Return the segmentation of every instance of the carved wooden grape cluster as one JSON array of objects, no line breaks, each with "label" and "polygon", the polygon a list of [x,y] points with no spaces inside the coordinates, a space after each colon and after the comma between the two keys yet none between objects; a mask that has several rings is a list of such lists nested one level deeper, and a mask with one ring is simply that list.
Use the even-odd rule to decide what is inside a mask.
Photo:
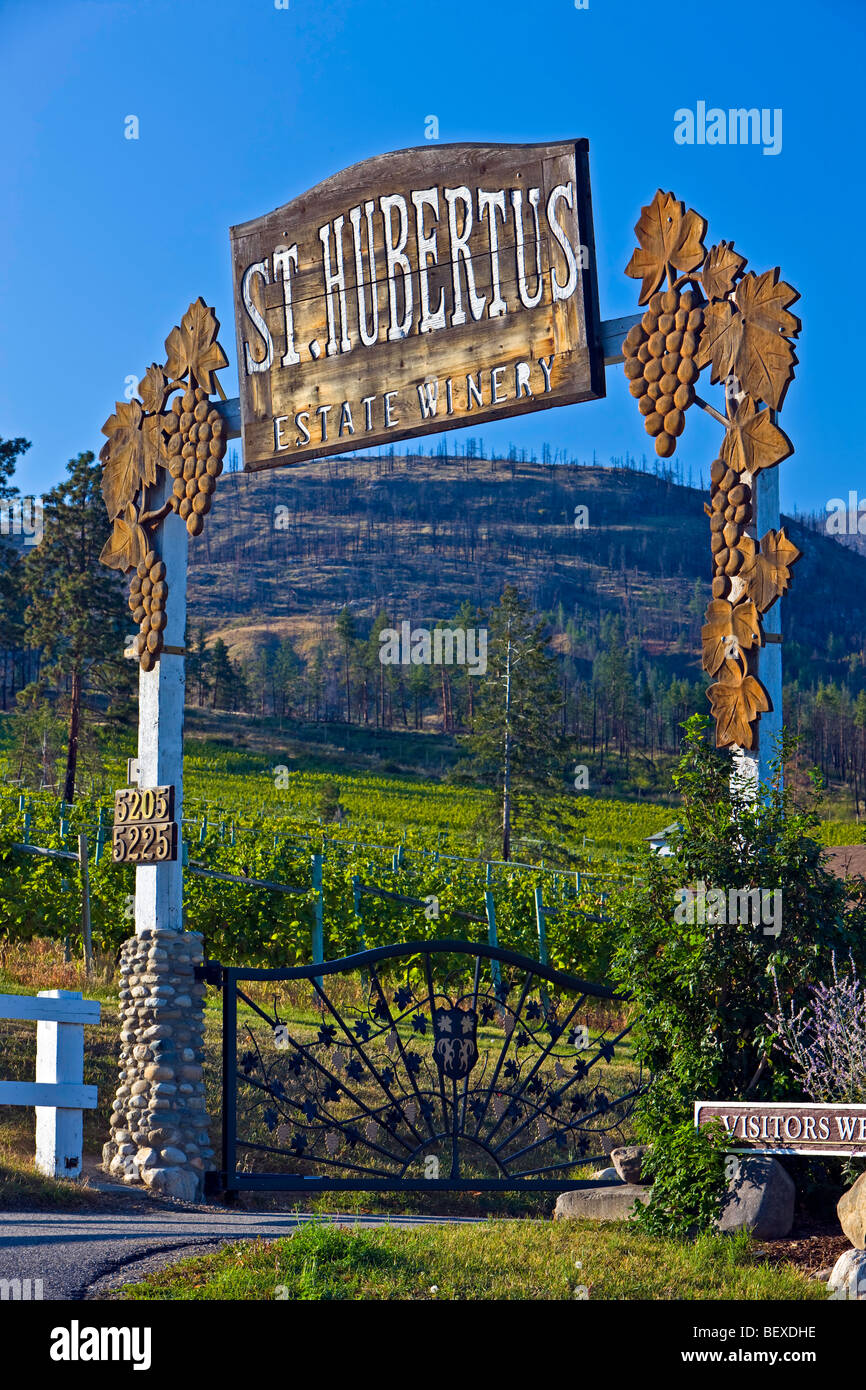
[{"label": "carved wooden grape cluster", "polygon": [[694,383],[700,374],[694,359],[703,322],[703,310],[692,291],[669,290],[654,293],[640,324],[632,327],[623,344],[625,371],[631,395],[637,399],[647,433],[654,439],[657,455],[667,458],[674,453],[677,439],[684,429],[684,413],[695,401]]},{"label": "carved wooden grape cluster", "polygon": [[[102,493],[114,529],[100,556],[102,563],[123,573],[135,570],[128,604],[141,628],[134,647],[143,669],[151,670],[162,651],[168,585],[165,565],[158,553],[159,527],[171,510],[184,519],[190,536],[199,536],[212,502],[217,477],[221,474],[227,442],[224,421],[208,398],[218,383],[216,374],[228,361],[217,339],[219,324],[213,310],[197,299],[165,341],[167,360],[163,366],[153,363],[139,382],[139,399],[117,403],[115,412],[102,427],[108,438],[99,456],[103,462]],[[154,495],[164,482],[163,469],[174,479],[168,499],[156,505]]]},{"label": "carved wooden grape cluster", "polygon": [[211,507],[217,478],[221,473],[226,450],[225,425],[217,410],[210,405],[205,392],[197,388],[175,397],[165,428],[168,439],[169,471],[174,481],[170,506],[185,520],[191,537],[199,535],[203,528],[203,519]]},{"label": "carved wooden grape cluster", "polygon": [[752,492],[748,483],[741,482],[736,471],[728,467],[720,457],[711,464],[711,508],[710,525],[714,572],[712,587],[712,597],[723,597],[730,591],[730,580],[741,568],[744,556],[737,547],[746,527],[752,520]]},{"label": "carved wooden grape cluster", "polygon": [[168,593],[165,564],[154,551],[150,551],[143,561],[139,563],[132,579],[128,603],[134,619],[139,625],[139,633],[135,640],[134,649],[143,670],[152,669],[160,654],[163,643],[163,633],[166,623],[166,605]]},{"label": "carved wooden grape cluster", "polygon": [[[791,442],[775,422],[797,362],[792,340],[801,324],[789,310],[798,293],[779,277],[779,268],[759,274],[745,272],[746,260],[725,240],[705,250],[706,221],[670,194],[659,190],[634,227],[639,242],[625,273],[642,281],[639,303],[649,305],[640,325],[631,328],[623,344],[626,375],[660,457],[673,455],[686,410],[694,401],[726,429],[720,455],[711,466],[710,528],[713,563],[712,595],[703,632],[703,668],[716,679],[707,692],[716,722],[716,745],[754,747],[756,718],[769,709],[768,695],[754,673],[756,650],[765,642],[760,616],[788,589],[791,566],[801,555],[782,529],[768,532],[759,542],[749,531],[753,518],[755,477],[764,468],[773,467],[793,452]],[[699,372],[709,365],[711,382],[725,385],[724,415],[695,394]]]}]

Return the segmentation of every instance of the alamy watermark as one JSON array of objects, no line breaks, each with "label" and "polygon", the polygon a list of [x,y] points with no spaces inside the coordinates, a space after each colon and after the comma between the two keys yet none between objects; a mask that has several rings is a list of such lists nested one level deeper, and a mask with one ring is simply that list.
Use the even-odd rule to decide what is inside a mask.
[{"label": "alamy watermark", "polygon": [[674,142],[680,145],[748,145],[763,145],[763,155],[778,155],[782,149],[782,108],[754,108],[725,109],[707,106],[705,101],[699,100],[694,108],[678,108],[674,114]]},{"label": "alamy watermark", "polygon": [[782,891],[756,888],[706,888],[704,881],[698,881],[696,889],[680,888],[674,891],[675,908],[674,921],[679,924],[692,925],[715,925],[746,924],[763,925],[763,935],[778,937],[782,927]]},{"label": "alamy watermark", "polygon": [[383,628],[379,635],[380,646],[379,660],[382,665],[462,665],[467,667],[469,675],[485,675],[487,668],[487,650],[488,630],[484,628],[450,628],[438,627],[432,630],[426,627],[412,628],[410,621],[404,620],[399,628]]},{"label": "alamy watermark", "polygon": [[41,542],[44,533],[43,512],[43,499],[39,497],[16,498],[0,500],[0,535],[5,536],[12,535],[23,536],[25,545],[36,546]]},{"label": "alamy watermark", "polygon": [[853,489],[848,492],[847,506],[843,498],[831,498],[826,505],[827,517],[825,527],[826,535],[866,535],[866,499],[861,500]]},{"label": "alamy watermark", "polygon": [[39,1278],[34,1279],[27,1278],[0,1278],[0,1301],[25,1301],[42,1300],[44,1296],[43,1280]]}]

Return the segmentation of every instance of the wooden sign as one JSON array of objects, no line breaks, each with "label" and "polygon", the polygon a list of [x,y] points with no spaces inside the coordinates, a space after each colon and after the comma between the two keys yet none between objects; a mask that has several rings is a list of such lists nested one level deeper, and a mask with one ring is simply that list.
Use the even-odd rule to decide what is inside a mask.
[{"label": "wooden sign", "polygon": [[695,1105],[695,1124],[698,1128],[714,1120],[720,1121],[731,1142],[729,1152],[773,1154],[792,1154],[861,1157],[866,1156],[866,1104],[821,1104],[795,1101],[764,1103],[697,1101]]},{"label": "wooden sign", "polygon": [[345,170],[273,212],[231,229],[244,466],[255,471],[604,396],[604,385],[586,140],[537,145],[433,145],[381,155]]},{"label": "wooden sign", "polygon": [[155,864],[171,862],[177,860],[177,822],[144,822],[127,825],[115,825],[113,832],[113,863]]},{"label": "wooden sign", "polygon": [[174,786],[162,786],[153,788],[122,788],[115,792],[115,815],[113,831],[113,863],[155,864],[177,860],[178,827],[174,820]]},{"label": "wooden sign", "polygon": [[114,824],[123,824],[138,823],[146,821],[165,821],[173,819],[174,811],[174,786],[160,786],[153,788],[124,788],[116,790]]}]

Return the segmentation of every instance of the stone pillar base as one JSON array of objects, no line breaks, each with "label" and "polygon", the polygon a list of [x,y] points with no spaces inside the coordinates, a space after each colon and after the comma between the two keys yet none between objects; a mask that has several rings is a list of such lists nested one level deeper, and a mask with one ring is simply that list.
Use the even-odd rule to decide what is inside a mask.
[{"label": "stone pillar base", "polygon": [[202,1198],[204,1173],[215,1166],[209,1138],[203,1075],[203,1001],[206,985],[195,981],[194,968],[203,961],[201,934],[153,927],[125,941],[121,954],[121,1042],[119,1082],[110,1123],[113,1137],[103,1146],[103,1169],[127,1183],[142,1182],[157,1193],[191,1202]]}]

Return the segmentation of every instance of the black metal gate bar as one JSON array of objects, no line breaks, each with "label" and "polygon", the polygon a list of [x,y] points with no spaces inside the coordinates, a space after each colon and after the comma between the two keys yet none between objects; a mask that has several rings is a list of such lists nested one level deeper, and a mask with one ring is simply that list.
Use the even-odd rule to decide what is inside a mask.
[{"label": "black metal gate bar", "polygon": [[[612,1098],[591,1077],[593,1066],[609,1061],[632,1027],[604,1029],[592,1045],[594,1054],[587,1062],[579,1056],[589,1035],[586,1025],[567,1030],[588,1000],[626,1003],[629,997],[502,948],[462,940],[446,939],[373,948],[339,959],[284,970],[209,966],[208,978],[223,985],[223,1124],[221,1172],[208,1175],[208,1191],[553,1191],[599,1187],[599,1180],[574,1177],[574,1170],[606,1160],[606,1153],[588,1153],[590,1142],[620,1128],[644,1087],[640,1076],[630,1076],[622,1093]],[[281,1020],[275,991],[272,1014],[239,986],[261,981],[309,986],[308,1003],[292,995],[292,1029]],[[250,1049],[239,1058],[239,1004],[250,1008]],[[382,977],[376,965],[406,967],[404,984]],[[485,962],[491,979],[481,980]]]}]

